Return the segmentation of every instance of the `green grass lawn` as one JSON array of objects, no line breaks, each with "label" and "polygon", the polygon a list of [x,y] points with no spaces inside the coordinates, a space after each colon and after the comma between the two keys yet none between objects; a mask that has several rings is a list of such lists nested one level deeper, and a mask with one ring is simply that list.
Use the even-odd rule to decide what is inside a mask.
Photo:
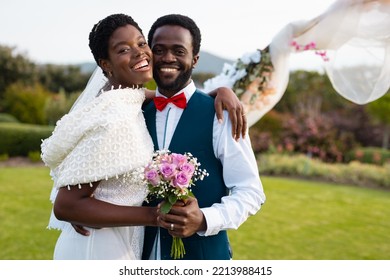
[{"label": "green grass lawn", "polygon": [[291,179],[263,177],[263,183],[267,197],[267,200],[262,209],[254,216],[249,218],[238,230],[230,231],[229,235],[232,243],[234,259],[293,260],[390,260],[390,192],[379,190]]},{"label": "green grass lawn", "polygon": [[47,230],[46,227],[49,219],[51,208],[51,203],[49,199],[52,183],[49,174],[48,169],[43,167],[33,167],[29,168],[0,168],[0,254],[0,259],[23,260],[33,260],[52,259],[54,245],[59,234],[57,230]]},{"label": "green grass lawn", "polygon": [[[377,190],[291,179],[263,177],[263,183],[267,197],[266,203],[258,214],[252,217],[237,230],[229,231],[235,260],[253,259],[275,260],[292,259],[303,260],[374,259],[390,259],[390,192]],[[0,259],[21,260],[40,260],[51,259],[54,245],[60,232],[46,229],[51,209],[49,198],[52,185],[47,168],[43,167],[4,168],[0,168]]]}]

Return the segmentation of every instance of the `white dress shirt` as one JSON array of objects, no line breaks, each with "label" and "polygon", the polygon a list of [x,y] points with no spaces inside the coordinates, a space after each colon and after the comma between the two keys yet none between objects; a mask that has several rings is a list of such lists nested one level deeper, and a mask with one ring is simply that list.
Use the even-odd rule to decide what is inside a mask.
[{"label": "white dress shirt", "polygon": [[[261,207],[265,200],[265,196],[260,178],[256,160],[252,149],[250,140],[248,134],[244,139],[240,138],[237,142],[232,136],[232,127],[231,122],[228,116],[228,112],[224,111],[224,119],[223,123],[219,123],[217,117],[215,116],[213,127],[213,146],[215,157],[219,159],[223,167],[223,178],[226,185],[229,190],[230,195],[223,197],[221,203],[216,203],[209,207],[201,208],[207,223],[207,230],[203,232],[198,232],[199,235],[206,236],[218,234],[220,230],[237,229],[250,216],[255,214]],[[168,149],[170,143],[176,127],[184,110],[169,102],[168,105],[161,111],[156,111],[156,127],[158,146],[159,149]],[[176,94],[184,92],[188,102],[197,88],[192,81],[188,86]],[[156,89],[156,96],[165,97]],[[159,245],[157,247],[157,259],[159,259]],[[151,254],[156,256],[155,252]]]}]

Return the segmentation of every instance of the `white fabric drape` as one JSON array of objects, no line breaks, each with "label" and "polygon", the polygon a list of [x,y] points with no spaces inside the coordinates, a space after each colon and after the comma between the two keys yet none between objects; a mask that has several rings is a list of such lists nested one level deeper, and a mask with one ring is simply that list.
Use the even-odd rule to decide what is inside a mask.
[{"label": "white fabric drape", "polygon": [[[289,78],[289,61],[290,55],[298,51],[319,51],[324,59],[325,70],[335,90],[343,97],[357,104],[364,104],[375,100],[386,94],[390,86],[390,0],[339,0],[329,7],[325,12],[310,20],[293,22],[287,25],[275,35],[268,47],[274,69],[265,88],[259,91],[256,86],[259,81],[255,82],[245,89],[245,93],[239,96],[245,107],[249,126],[253,125],[281,99],[287,87]],[[237,75],[226,75],[226,71],[215,78],[205,82],[205,91],[209,90],[218,86],[232,86],[237,79]]]}]

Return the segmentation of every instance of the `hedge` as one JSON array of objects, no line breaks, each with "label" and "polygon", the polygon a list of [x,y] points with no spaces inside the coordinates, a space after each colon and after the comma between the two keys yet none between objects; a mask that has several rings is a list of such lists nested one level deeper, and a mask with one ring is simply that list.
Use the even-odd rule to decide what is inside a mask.
[{"label": "hedge", "polygon": [[5,113],[0,113],[0,123],[6,122],[9,123],[7,122],[15,123],[19,123],[19,122],[16,117],[13,116],[13,115]]},{"label": "hedge", "polygon": [[35,125],[30,124],[12,123],[0,123],[0,154],[6,154],[11,157],[14,156],[27,156],[31,152],[35,152],[40,151],[41,140],[46,138],[50,136],[54,128],[53,126]]},{"label": "hedge", "polygon": [[382,188],[390,190],[390,164],[385,164],[381,166],[370,164],[361,163],[357,161],[353,161],[347,164],[331,164],[322,162],[317,159],[310,158],[302,154],[272,154],[265,153],[261,154],[257,154],[257,157],[260,175],[290,176],[308,179],[321,180],[342,184],[350,184],[358,186]]},{"label": "hedge", "polygon": [[388,162],[390,163],[390,150],[376,147],[361,147],[351,151],[346,154],[346,158],[347,162],[354,161],[358,161],[363,163],[372,164],[382,165]]}]

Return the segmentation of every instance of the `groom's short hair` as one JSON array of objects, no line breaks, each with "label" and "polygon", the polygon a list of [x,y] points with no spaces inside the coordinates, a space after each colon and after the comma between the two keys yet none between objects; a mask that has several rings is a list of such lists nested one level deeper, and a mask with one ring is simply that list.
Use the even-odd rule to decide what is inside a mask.
[{"label": "groom's short hair", "polygon": [[170,14],[161,17],[156,20],[151,27],[148,34],[148,42],[149,46],[151,46],[154,34],[156,30],[160,27],[168,25],[175,25],[180,26],[186,29],[191,33],[192,39],[193,54],[194,56],[199,54],[201,42],[201,34],[200,30],[196,24],[192,19],[187,16],[182,15],[178,14]]}]

